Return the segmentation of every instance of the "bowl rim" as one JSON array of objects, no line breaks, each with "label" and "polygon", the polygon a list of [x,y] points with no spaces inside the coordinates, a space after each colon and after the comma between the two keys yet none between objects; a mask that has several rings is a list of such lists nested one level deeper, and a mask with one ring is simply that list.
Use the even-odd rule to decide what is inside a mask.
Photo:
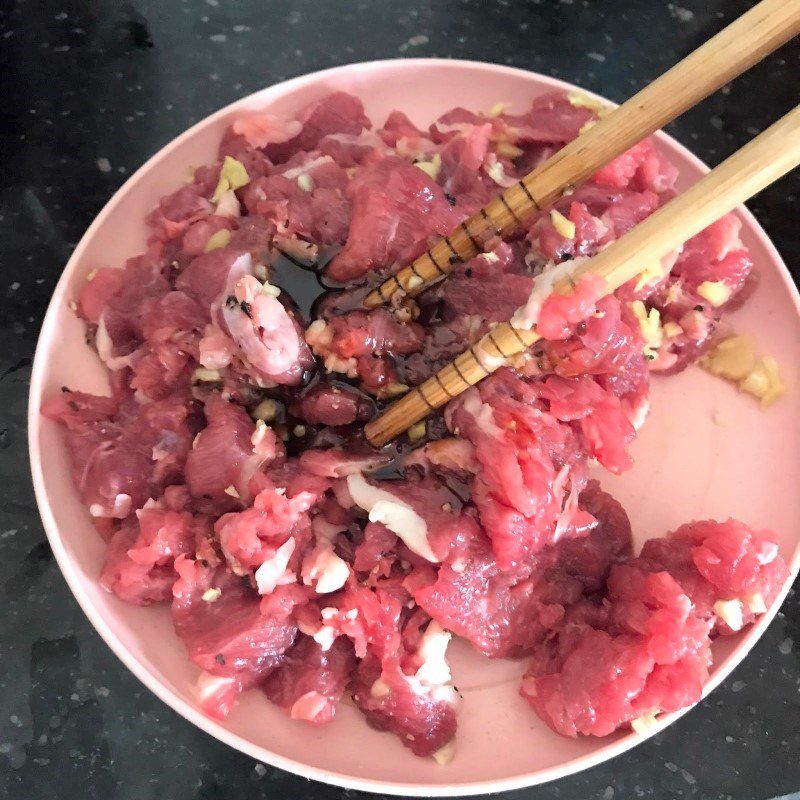
[{"label": "bowl rim", "polygon": [[[159,161],[201,130],[237,109],[248,107],[257,101],[267,104],[274,98],[262,96],[271,90],[279,97],[324,79],[372,69],[397,69],[413,71],[429,67],[459,70],[467,67],[502,76],[532,78],[552,89],[583,92],[597,100],[614,105],[606,98],[569,82],[529,70],[477,60],[436,58],[399,58],[350,63],[308,73],[273,84],[235,100],[200,120],[155,152],[114,192],[85,231],[65,265],[48,304],[37,341],[32,368],[28,401],[28,438],[30,465],[36,500],[44,529],[63,576],[89,622],[119,659],[161,701],[204,732],[252,758],[300,776],[349,789],[403,796],[449,797],[470,794],[486,794],[538,785],[593,767],[623,753],[654,735],[691,710],[694,706],[663,716],[653,730],[642,736],[633,732],[559,765],[498,779],[452,783],[400,782],[365,778],[312,766],[261,747],[232,732],[174,693],[137,660],[93,605],[61,536],[45,487],[43,461],[40,455],[40,400],[46,373],[45,343],[53,337],[57,309],[65,300],[69,277],[95,233],[114,208],[124,201],[130,187],[157,166]],[[800,545],[789,561],[791,576],[769,611],[747,630],[722,667],[715,672],[703,689],[704,698],[740,664],[774,618],[800,569]],[[765,250],[800,316],[800,294],[782,257],[754,215],[743,205],[737,209],[749,232]],[[673,137],[660,130],[653,135],[704,174],[710,168]]]}]

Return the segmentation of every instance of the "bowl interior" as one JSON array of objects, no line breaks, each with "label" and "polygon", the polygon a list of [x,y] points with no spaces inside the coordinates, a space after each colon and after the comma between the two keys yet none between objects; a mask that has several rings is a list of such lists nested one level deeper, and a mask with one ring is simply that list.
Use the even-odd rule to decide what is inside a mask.
[{"label": "bowl interior", "polygon": [[[38,417],[40,402],[64,385],[87,391],[104,391],[105,371],[84,341],[83,327],[67,306],[90,271],[101,266],[117,266],[144,248],[144,216],[164,194],[179,186],[186,167],[211,161],[227,121],[237,108],[270,106],[277,113],[292,114],[308,102],[335,89],[360,95],[372,120],[379,125],[394,107],[406,111],[416,124],[424,125],[455,104],[485,110],[502,100],[521,112],[534,95],[566,84],[519,70],[470,62],[411,60],[355,65],[300,78],[259,92],[204,120],[165,148],[136,173],[107,205],[77,247],[56,290],[43,327],[34,366],[30,410],[31,457],[38,499],[47,532],[67,581],[95,627],[130,669],[167,703],[214,736],[259,759],[310,777],[352,787],[402,794],[458,794],[500,790],[542,782],[597,763],[635,744],[641,737],[620,735],[601,740],[560,738],[538,721],[516,692],[524,663],[482,659],[461,641],[452,650],[454,680],[463,695],[455,760],[445,768],[411,755],[394,737],[370,730],[355,707],[345,702],[333,723],[319,731],[289,719],[255,690],[246,694],[225,723],[212,722],[196,710],[191,689],[197,673],[173,632],[167,608],[135,608],[102,591],[97,582],[103,549],[72,484],[65,450],[57,426]],[[795,523],[800,516],[800,460],[800,416],[797,399],[797,366],[800,362],[800,318],[797,294],[783,264],[752,216],[741,210],[744,238],[762,276],[757,291],[744,308],[729,317],[733,328],[755,334],[761,352],[773,354],[783,367],[788,394],[764,414],[751,399],[697,369],[653,382],[651,414],[634,447],[635,469],[623,477],[602,476],[605,487],[625,504],[640,542],[694,518],[736,516],[753,525],[772,528],[779,533],[782,551],[796,573],[800,551]],[[713,687],[740,661],[769,622],[766,617],[749,630],[714,645]],[[681,185],[689,185],[705,168],[675,141],[660,133],[659,145],[681,169]]]}]

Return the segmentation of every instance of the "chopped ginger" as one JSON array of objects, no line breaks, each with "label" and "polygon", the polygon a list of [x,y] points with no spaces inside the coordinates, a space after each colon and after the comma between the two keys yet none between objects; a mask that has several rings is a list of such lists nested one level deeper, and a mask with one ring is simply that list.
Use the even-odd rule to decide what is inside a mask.
[{"label": "chopped ginger", "polygon": [[230,156],[225,156],[222,167],[220,171],[219,181],[212,196],[212,202],[217,202],[226,191],[238,189],[246,185],[250,182],[250,178],[243,164]]},{"label": "chopped ginger", "polygon": [[785,392],[785,387],[781,380],[777,361],[769,356],[764,356],[759,362],[739,384],[739,389],[755,396],[760,399],[760,406],[762,410],[766,409],[779,397]]},{"label": "chopped ginger", "polygon": [[204,249],[207,252],[227,246],[231,238],[231,231],[224,228],[215,233],[208,239]]},{"label": "chopped ginger", "polygon": [[730,298],[732,293],[730,288],[722,281],[704,281],[697,287],[697,294],[707,300],[712,306],[717,307],[724,305]]},{"label": "chopped ginger", "polygon": [[576,231],[575,223],[570,220],[554,208],[550,213],[551,220],[557,232],[563,237],[569,239],[574,239]]},{"label": "chopped ginger", "polygon": [[734,381],[743,380],[756,366],[755,344],[751,336],[744,334],[739,334],[727,338],[720,342],[707,354],[701,359],[700,364],[703,368],[715,375]]}]

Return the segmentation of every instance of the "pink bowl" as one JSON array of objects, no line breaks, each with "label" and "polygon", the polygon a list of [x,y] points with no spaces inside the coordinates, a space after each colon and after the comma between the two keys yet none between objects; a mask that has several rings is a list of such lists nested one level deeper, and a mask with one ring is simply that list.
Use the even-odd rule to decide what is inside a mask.
[{"label": "pink bowl", "polygon": [[[503,100],[520,112],[534,94],[574,86],[518,69],[465,61],[418,59],[349,65],[290,80],[251,95],[206,118],[160,151],[131,177],[99,214],[76,248],[58,284],[44,320],[33,367],[29,413],[30,454],[36,494],[47,534],[64,576],[91,623],[128,668],[164,702],[211,735],[257,759],[310,778],[347,787],[400,795],[439,796],[493,792],[538,784],[584,769],[625,751],[645,738],[631,732],[601,739],[568,740],[554,734],[536,719],[517,692],[522,663],[482,659],[463,642],[455,642],[452,659],[455,682],[463,694],[455,759],[446,767],[412,756],[393,736],[372,731],[355,708],[344,704],[331,725],[318,730],[291,720],[256,691],[247,693],[224,724],[208,719],[197,709],[191,689],[197,674],[173,631],[166,607],[134,608],[102,590],[97,582],[104,547],[72,485],[64,445],[55,424],[39,417],[40,402],[63,386],[102,393],[107,384],[100,362],[84,342],[83,326],[67,306],[93,268],[118,265],[144,248],[144,216],[164,194],[179,186],[186,167],[210,161],[230,117],[243,109],[267,107],[288,115],[327,92],[344,89],[361,97],[372,120],[382,120],[394,107],[406,110],[417,124],[426,124],[455,103],[484,110]],[[797,388],[800,359],[800,298],[780,257],[752,215],[742,208],[743,234],[762,276],[757,292],[730,320],[735,329],[754,333],[762,352],[774,354],[783,367],[788,394],[764,414],[751,399],[697,369],[654,383],[651,414],[634,447],[636,469],[622,478],[602,476],[607,488],[623,502],[641,539],[658,535],[692,518],[736,516],[751,524],[775,529],[794,576],[800,565],[800,492],[800,416]],[[715,643],[710,691],[730,673],[764,632],[778,605],[748,630]],[[695,181],[707,168],[672,138],[659,133],[658,144],[680,168],[683,186]],[[677,718],[677,714],[664,718],[661,729]]]}]

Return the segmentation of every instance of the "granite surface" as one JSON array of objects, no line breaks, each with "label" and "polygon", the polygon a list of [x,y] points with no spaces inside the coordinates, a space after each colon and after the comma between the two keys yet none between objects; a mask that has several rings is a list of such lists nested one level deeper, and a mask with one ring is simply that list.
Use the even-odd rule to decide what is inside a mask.
[{"label": "granite surface", "polygon": [[[156,699],[122,666],[89,625],[60,576],[40,524],[29,479],[25,427],[26,393],[38,328],[53,287],[73,247],[94,216],[131,171],[190,124],[233,99],[285,78],[337,64],[385,57],[438,56],[488,60],[541,71],[622,100],[750,5],[742,0],[679,0],[675,4],[642,0],[467,0],[463,1],[251,0],[7,0],[0,4],[0,328],[0,738],[0,796],[34,800],[97,798],[108,800],[210,800],[218,798],[337,798],[357,794],[310,782],[255,762],[201,733]],[[512,793],[516,798],[593,800],[682,797],[745,800],[800,795],[800,650],[800,602],[793,592],[758,646],[720,689],[670,729],[615,761],[543,787]],[[795,42],[671,126],[671,131],[705,160],[714,164],[796,103],[800,49]],[[790,265],[800,256],[797,196],[800,180],[796,174],[750,204]]]}]

